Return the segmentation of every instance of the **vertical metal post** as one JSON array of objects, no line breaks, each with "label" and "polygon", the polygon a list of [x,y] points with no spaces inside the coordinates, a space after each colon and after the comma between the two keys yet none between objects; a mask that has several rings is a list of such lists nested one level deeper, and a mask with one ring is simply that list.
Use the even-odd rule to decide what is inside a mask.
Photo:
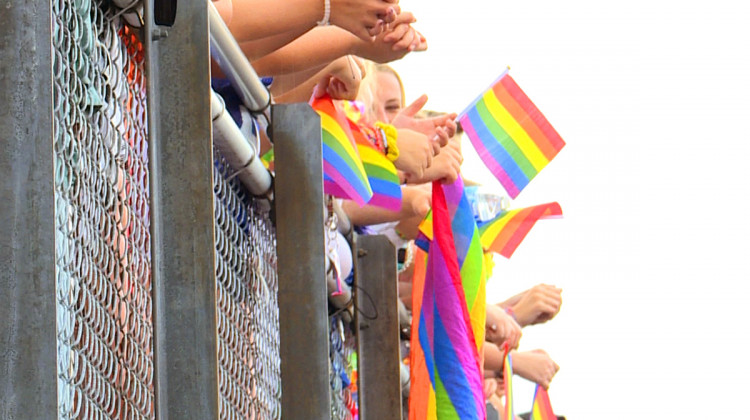
[{"label": "vertical metal post", "polygon": [[[400,359],[396,255],[394,246],[385,236],[379,235],[357,237],[357,255],[355,268],[357,286],[356,295],[356,304],[359,309],[357,324],[359,324],[358,339],[359,382],[358,388],[360,420],[393,419],[400,419],[402,414],[402,404],[399,363]],[[367,315],[376,315],[376,319],[362,319]]]},{"label": "vertical metal post", "polygon": [[[211,125],[209,86],[210,80],[209,31],[206,0],[179,1],[175,23],[168,31],[156,27],[150,14],[146,18],[146,46],[148,54],[149,97],[150,165],[152,208],[152,245],[153,260],[156,412],[159,419],[218,419],[218,386],[215,271],[214,262],[214,232]],[[152,10],[153,1],[148,1],[146,10]]]},{"label": "vertical metal post", "polygon": [[0,418],[57,418],[56,319],[53,133],[52,103],[51,2],[5,2],[0,15],[0,98],[4,99],[0,111],[0,230],[0,351]]},{"label": "vertical metal post", "polygon": [[279,305],[281,374],[282,378],[282,416],[286,419],[330,419],[329,346],[324,256],[325,251],[321,130],[319,117],[307,104],[275,105],[272,110],[273,131],[276,165],[275,195],[276,199],[277,244],[279,288],[278,297]]}]

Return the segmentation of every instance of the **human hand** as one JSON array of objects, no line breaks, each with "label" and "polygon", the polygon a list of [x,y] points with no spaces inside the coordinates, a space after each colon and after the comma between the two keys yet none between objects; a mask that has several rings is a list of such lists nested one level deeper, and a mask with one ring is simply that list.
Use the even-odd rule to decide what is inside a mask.
[{"label": "human hand", "polygon": [[551,285],[539,284],[526,291],[520,298],[511,308],[515,316],[518,323],[523,326],[543,323],[553,318],[559,312],[562,302],[561,293],[562,289],[556,287]]},{"label": "human hand", "polygon": [[413,187],[402,187],[402,209],[400,213],[401,220],[412,220],[417,221],[417,226],[427,214],[431,207],[432,197],[432,193],[431,189],[419,187]]},{"label": "human hand", "polygon": [[524,352],[513,352],[511,355],[513,362],[513,372],[524,378],[540,385],[547,389],[551,381],[560,368],[543,349]]},{"label": "human hand", "polygon": [[415,51],[423,51],[427,49],[427,42],[423,35],[418,32],[410,25],[416,21],[412,13],[408,12],[403,12],[398,15],[393,23],[392,23],[379,35],[375,37],[374,41],[366,41],[360,40],[355,43],[354,50],[355,54],[362,57],[378,63],[386,63],[400,59],[410,52]]},{"label": "human hand", "polygon": [[485,378],[484,381],[483,389],[484,399],[486,400],[490,398],[496,391],[498,386],[498,383],[496,379],[492,378]]},{"label": "human hand", "polygon": [[313,98],[319,98],[327,93],[332,99],[347,100],[355,100],[365,71],[364,65],[359,58],[351,56],[345,56],[333,61],[333,62],[327,66],[327,74],[318,83],[313,91]]},{"label": "human hand", "polygon": [[442,147],[448,144],[449,139],[454,136],[457,128],[455,121],[457,114],[451,113],[435,117],[420,119],[413,118],[424,106],[428,99],[427,95],[422,95],[411,104],[401,110],[391,122],[396,128],[406,128],[423,133],[437,143],[436,147]]},{"label": "human hand", "polygon": [[522,334],[521,328],[516,321],[501,308],[496,305],[487,305],[486,316],[486,340],[495,344],[501,348],[506,341],[511,349],[517,348]]},{"label": "human hand", "polygon": [[415,131],[407,129],[398,129],[397,143],[399,151],[399,156],[393,163],[396,168],[405,172],[409,175],[419,178],[423,177],[425,170],[431,166],[434,152],[431,142],[425,135]]},{"label": "human hand", "polygon": [[331,0],[330,19],[331,23],[348,31],[365,41],[372,42],[374,37],[382,33],[387,25],[395,21],[397,16],[400,12],[400,8],[397,1],[371,0]]},{"label": "human hand", "polygon": [[439,180],[444,184],[448,185],[454,183],[460,174],[460,167],[463,160],[460,148],[460,143],[457,139],[449,142],[446,146],[441,149],[441,153],[434,157],[432,165],[425,170],[423,177],[417,178],[409,174],[406,175],[406,181],[410,184],[420,184]]}]

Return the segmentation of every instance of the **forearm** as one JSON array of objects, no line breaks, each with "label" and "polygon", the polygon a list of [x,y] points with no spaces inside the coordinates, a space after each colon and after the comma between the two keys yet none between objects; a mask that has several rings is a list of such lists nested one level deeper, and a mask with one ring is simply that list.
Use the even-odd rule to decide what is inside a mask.
[{"label": "forearm", "polygon": [[497,305],[505,309],[514,305],[518,303],[523,296],[527,291],[523,291],[523,292],[517,294],[500,303],[497,303]]},{"label": "forearm", "polygon": [[231,22],[233,14],[233,6],[231,0],[212,0],[212,2],[217,11],[226,24],[229,25]]},{"label": "forearm", "polygon": [[235,38],[240,42],[263,38],[287,32],[299,36],[315,26],[317,21],[323,17],[324,11],[324,2],[316,0],[286,0],[282,2],[272,2],[257,0],[233,0],[233,9],[232,18],[229,27]]},{"label": "forearm", "polygon": [[[325,65],[345,55],[356,53],[355,45],[360,40],[343,29],[333,26],[325,26],[314,29],[286,44],[259,58],[252,59],[253,66],[257,73],[263,75],[277,75],[296,72]],[[242,50],[247,54],[252,53],[250,50],[251,44],[245,43]],[[244,50],[247,44],[248,50]]]},{"label": "forearm", "polygon": [[381,207],[370,205],[366,205],[361,207],[355,202],[347,200],[342,203],[342,207],[349,218],[352,224],[363,226],[391,222],[396,221],[401,219],[401,212],[395,212]]},{"label": "forearm", "polygon": [[299,33],[298,31],[288,31],[282,33],[257,39],[240,42],[239,44],[243,52],[259,74],[266,76],[271,76],[279,73],[264,73],[258,70],[266,70],[262,67],[256,68],[256,61],[284,47],[310,32]]},{"label": "forearm", "polygon": [[342,206],[354,225],[368,225],[398,221],[413,217],[424,217],[430,209],[431,194],[420,187],[402,187],[402,198],[400,210],[397,212],[385,209],[381,207],[367,205],[360,208],[356,203],[349,201],[344,201]]},{"label": "forearm", "polygon": [[504,355],[502,351],[495,345],[489,342],[485,342],[484,349],[484,369],[496,372],[502,371],[504,363]]},{"label": "forearm", "polygon": [[326,66],[320,66],[318,67],[295,73],[276,76],[271,87],[271,91],[277,103],[281,103],[304,102],[309,100],[314,87],[321,77],[325,74]]}]

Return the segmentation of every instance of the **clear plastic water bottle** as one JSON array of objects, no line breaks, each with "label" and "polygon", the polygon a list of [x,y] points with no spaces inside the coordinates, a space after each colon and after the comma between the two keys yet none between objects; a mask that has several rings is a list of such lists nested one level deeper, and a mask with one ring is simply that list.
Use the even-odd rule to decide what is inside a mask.
[{"label": "clear plastic water bottle", "polygon": [[473,212],[474,217],[477,222],[485,222],[492,219],[502,212],[507,210],[509,206],[509,201],[508,197],[498,193],[486,187],[478,186],[465,187],[465,191]]}]

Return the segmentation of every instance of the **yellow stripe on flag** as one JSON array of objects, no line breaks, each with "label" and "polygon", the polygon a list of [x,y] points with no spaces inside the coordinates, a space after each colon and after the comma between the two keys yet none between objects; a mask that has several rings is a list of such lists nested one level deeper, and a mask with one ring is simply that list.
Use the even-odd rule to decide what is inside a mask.
[{"label": "yellow stripe on flag", "polygon": [[542,169],[549,163],[549,161],[523,128],[499,101],[491,89],[483,96],[485,104],[493,117],[516,144],[538,173]]},{"label": "yellow stripe on flag", "polygon": [[353,161],[365,181],[366,179],[365,171],[357,150],[355,152],[352,142],[339,124],[334,118],[327,114],[322,112],[318,112],[321,118],[321,127],[332,134],[336,138]]},{"label": "yellow stripe on flag", "polygon": [[507,212],[501,219],[496,221],[488,226],[486,231],[480,237],[483,249],[489,249],[492,244],[502,230],[507,224],[521,209],[516,209]]}]

